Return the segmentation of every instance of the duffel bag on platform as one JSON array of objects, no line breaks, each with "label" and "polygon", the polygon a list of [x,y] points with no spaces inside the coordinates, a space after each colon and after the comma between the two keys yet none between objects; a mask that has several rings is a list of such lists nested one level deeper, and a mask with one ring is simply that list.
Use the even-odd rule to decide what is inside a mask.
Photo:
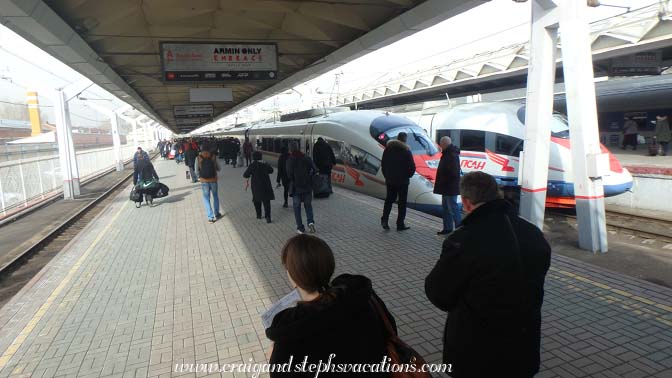
[{"label": "duffel bag on platform", "polygon": [[169,191],[169,187],[166,185],[162,183],[158,183],[158,189],[154,197],[155,198],[160,198],[165,197],[168,195]]},{"label": "duffel bag on platform", "polygon": [[157,189],[159,184],[158,181],[152,180],[144,180],[139,182],[136,186],[136,189],[140,192],[152,191]]},{"label": "duffel bag on platform", "polygon": [[130,197],[129,199],[134,202],[142,202],[142,194],[139,193],[136,189],[136,187],[133,187],[130,193]]}]

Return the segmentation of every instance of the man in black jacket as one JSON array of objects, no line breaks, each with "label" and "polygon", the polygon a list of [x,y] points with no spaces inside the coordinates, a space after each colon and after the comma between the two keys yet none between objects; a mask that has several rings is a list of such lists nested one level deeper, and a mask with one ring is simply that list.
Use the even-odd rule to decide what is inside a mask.
[{"label": "man in black jacket", "polygon": [[312,176],[317,173],[317,168],[311,159],[301,152],[297,143],[293,141],[290,145],[290,153],[286,163],[286,173],[289,180],[290,188],[290,195],[293,200],[293,207],[298,234],[304,234],[306,230],[302,222],[301,209],[301,203],[304,203],[308,226],[308,230],[312,233],[316,233],[312,203]]},{"label": "man in black jacket", "polygon": [[406,133],[400,132],[396,140],[392,140],[388,141],[382,157],[381,168],[386,181],[387,192],[384,207],[383,214],[381,218],[381,225],[385,230],[389,230],[388,222],[393,203],[398,198],[398,207],[397,230],[401,231],[409,229],[405,224],[406,208],[409,180],[415,172],[415,166],[410,149],[406,143],[407,137]]},{"label": "man in black jacket", "polygon": [[463,205],[468,214],[459,228],[449,235],[444,242],[441,257],[425,281],[425,292],[430,301],[440,309],[449,313],[444,330],[443,362],[453,364],[452,377],[532,377],[539,371],[540,359],[541,309],[544,291],[544,279],[550,265],[550,247],[539,229],[517,216],[512,206],[501,198],[495,179],[482,172],[472,172],[462,177],[461,190]]},{"label": "man in black jacket", "polygon": [[436,234],[440,235],[445,235],[450,233],[461,223],[461,210],[457,202],[457,197],[459,194],[460,170],[460,150],[453,145],[450,137],[445,136],[440,139],[440,146],[443,152],[438,166],[434,188],[434,193],[442,195],[443,225],[443,229]]},{"label": "man in black jacket", "polygon": [[313,148],[313,159],[320,173],[325,179],[327,183],[329,191],[327,195],[333,192],[331,184],[331,174],[332,168],[336,163],[334,152],[330,145],[321,137],[319,137]]}]

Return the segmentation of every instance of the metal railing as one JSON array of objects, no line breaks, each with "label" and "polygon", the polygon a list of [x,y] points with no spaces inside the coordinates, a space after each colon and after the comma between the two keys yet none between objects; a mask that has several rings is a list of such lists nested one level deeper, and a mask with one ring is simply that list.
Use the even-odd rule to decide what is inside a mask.
[{"label": "metal railing", "polygon": [[[60,194],[62,190],[63,180],[61,175],[60,162],[58,156],[39,157],[22,160],[17,160],[0,163],[0,219]],[[76,156],[79,170],[80,182],[84,182],[98,175],[115,167],[113,147],[76,152]],[[132,159],[136,147],[130,144],[122,145],[122,160]]]}]

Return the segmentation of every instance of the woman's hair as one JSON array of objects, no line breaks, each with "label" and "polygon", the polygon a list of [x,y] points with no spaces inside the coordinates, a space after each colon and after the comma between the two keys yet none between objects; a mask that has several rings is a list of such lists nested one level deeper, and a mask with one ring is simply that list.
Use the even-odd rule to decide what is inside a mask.
[{"label": "woman's hair", "polygon": [[254,151],[252,154],[252,159],[256,161],[257,160],[261,160],[262,158],[262,153],[259,151]]},{"label": "woman's hair", "polygon": [[317,237],[310,235],[303,234],[292,237],[288,240],[281,251],[281,260],[293,281],[300,287],[309,292],[319,292],[320,296],[318,300],[324,300],[333,299],[334,294],[329,285],[330,281],[335,269],[335,261],[333,253],[331,249],[325,241]]}]

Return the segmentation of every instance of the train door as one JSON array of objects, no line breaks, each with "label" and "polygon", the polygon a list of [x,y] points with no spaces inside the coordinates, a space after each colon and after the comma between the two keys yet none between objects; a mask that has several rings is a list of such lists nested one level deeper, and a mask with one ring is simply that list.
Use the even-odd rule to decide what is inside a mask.
[{"label": "train door", "polygon": [[314,124],[309,124],[304,127],[303,134],[303,145],[302,149],[306,156],[308,156],[312,159],[313,158],[312,153],[312,147],[315,143],[317,136],[313,141],[313,132]]}]

